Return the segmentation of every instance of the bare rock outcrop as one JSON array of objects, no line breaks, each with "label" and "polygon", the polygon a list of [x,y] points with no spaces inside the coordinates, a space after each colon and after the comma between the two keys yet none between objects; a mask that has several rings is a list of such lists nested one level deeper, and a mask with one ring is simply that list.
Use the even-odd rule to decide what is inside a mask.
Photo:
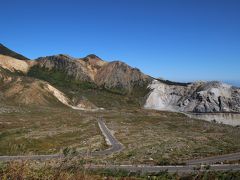
[{"label": "bare rock outcrop", "polygon": [[240,89],[236,87],[233,87],[227,84],[219,82],[213,81],[215,82],[197,82],[186,85],[168,85],[160,81],[154,80],[149,86],[151,91],[147,100],[146,99],[145,108],[163,110],[177,111],[188,112],[198,112],[202,113],[207,112],[240,112]]},{"label": "bare rock outcrop", "polygon": [[101,86],[103,86],[110,89],[112,88],[116,88],[128,91],[128,92],[131,91],[134,86],[142,86],[146,83],[150,82],[151,81],[151,77],[144,74],[138,69],[137,68],[133,68],[122,62],[118,61],[113,61],[102,67],[99,70],[96,77],[96,83]]},{"label": "bare rock outcrop", "polygon": [[71,77],[76,80],[83,81],[89,81],[87,82],[93,81],[93,78],[89,72],[86,64],[81,62],[77,61],[78,60],[67,55],[60,54],[60,55],[53,56],[49,56],[43,57],[36,59],[36,63],[37,62],[34,67],[35,68],[37,67],[45,69],[49,71],[61,72],[66,74],[67,76]]}]

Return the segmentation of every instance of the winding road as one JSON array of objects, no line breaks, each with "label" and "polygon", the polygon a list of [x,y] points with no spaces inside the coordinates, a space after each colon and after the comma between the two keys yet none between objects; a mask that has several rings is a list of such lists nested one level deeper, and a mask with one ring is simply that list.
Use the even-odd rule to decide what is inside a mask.
[{"label": "winding road", "polygon": [[[222,164],[216,165],[216,163],[221,163],[225,161],[233,161],[240,160],[240,153],[233,153],[224,155],[211,157],[200,159],[194,160],[190,160],[186,162],[185,161],[186,165],[182,166],[161,166],[139,165],[91,165],[90,169],[100,169],[104,168],[111,169],[119,169],[126,170],[132,172],[138,172],[138,171],[151,173],[152,172],[168,171],[170,173],[189,173],[197,171],[195,170],[202,171],[230,171],[228,170],[236,171],[240,171],[240,164]],[[125,148],[115,137],[108,128],[102,119],[98,119],[98,124],[101,131],[104,136],[107,144],[111,147],[105,150],[93,152],[90,154],[93,156],[100,156],[109,155],[114,153],[119,152]],[[54,154],[52,155],[38,155],[16,156],[0,156],[0,161],[24,160],[40,160],[55,159],[64,158],[64,155],[60,154]],[[205,165],[209,165],[206,169]]]},{"label": "winding road", "polygon": [[104,136],[107,143],[110,147],[110,148],[105,150],[96,152],[92,152],[91,155],[109,155],[113,153],[121,151],[124,147],[115,137],[107,127],[105,123],[104,123],[102,119],[98,119],[98,123],[99,127],[102,132],[102,133]]}]

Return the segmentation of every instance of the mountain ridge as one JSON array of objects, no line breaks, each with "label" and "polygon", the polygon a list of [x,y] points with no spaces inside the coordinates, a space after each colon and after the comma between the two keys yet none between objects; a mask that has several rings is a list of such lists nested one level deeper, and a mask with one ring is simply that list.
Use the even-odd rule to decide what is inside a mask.
[{"label": "mountain ridge", "polygon": [[[74,106],[74,102],[84,102],[92,107],[117,108],[126,108],[130,107],[163,110],[190,112],[240,112],[240,89],[218,82],[202,82],[184,83],[154,78],[141,72],[138,68],[134,68],[121,61],[113,61],[109,62],[102,59],[94,54],[90,54],[82,58],[77,58],[62,54],[40,57],[32,61],[17,59],[10,56],[0,54],[0,67],[6,69],[16,76],[24,76],[19,79],[31,77],[33,81],[43,80],[55,89],[65,95],[73,105],[68,106]],[[84,107],[84,105],[80,105],[77,107]],[[41,90],[42,93],[47,92]],[[1,70],[0,75],[1,78]]]}]

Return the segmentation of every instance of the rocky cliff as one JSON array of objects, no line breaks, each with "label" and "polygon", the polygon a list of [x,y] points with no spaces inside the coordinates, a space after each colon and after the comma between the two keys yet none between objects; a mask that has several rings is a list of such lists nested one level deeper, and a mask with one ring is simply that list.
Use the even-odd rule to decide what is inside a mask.
[{"label": "rocky cliff", "polygon": [[220,82],[197,82],[189,84],[183,85],[168,85],[157,80],[154,80],[149,86],[151,91],[147,100],[146,99],[145,108],[161,110],[179,111],[188,112],[240,112],[240,89]]},{"label": "rocky cliff", "polygon": [[114,88],[120,90],[126,91],[127,92],[131,92],[134,87],[137,86],[143,87],[146,83],[149,83],[152,78],[142,73],[139,69],[133,68],[122,62],[118,61],[113,61],[100,68],[97,74],[95,81],[98,85],[103,86],[106,88],[110,89]]}]

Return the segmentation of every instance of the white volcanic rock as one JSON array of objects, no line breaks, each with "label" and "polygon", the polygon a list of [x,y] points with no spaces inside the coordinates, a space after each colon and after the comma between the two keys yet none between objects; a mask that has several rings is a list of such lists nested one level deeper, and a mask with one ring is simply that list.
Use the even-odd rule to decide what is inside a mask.
[{"label": "white volcanic rock", "polygon": [[[176,107],[174,107],[175,105],[181,97],[181,95],[176,93],[174,93],[174,88],[166,84],[160,82],[156,80],[153,80],[152,84],[149,85],[149,88],[153,90],[152,91],[146,101],[145,108],[162,110],[175,111],[176,111]],[[181,91],[181,87],[179,87],[180,92]]]},{"label": "white volcanic rock", "polygon": [[240,112],[240,89],[221,82],[197,82],[189,84],[183,85],[175,84],[177,85],[169,85],[164,83],[157,80],[154,80],[149,86],[151,91],[147,99],[144,107],[149,109],[166,110],[172,111],[193,112]]},{"label": "white volcanic rock", "polygon": [[72,103],[72,101],[63,93],[54,87],[49,84],[46,83],[45,89],[46,87],[48,91],[52,93],[53,96],[57,98],[60,102],[67,106],[73,108],[71,109],[82,110],[86,110],[97,109],[97,107],[95,105],[91,104],[91,107],[89,104],[91,103],[87,100],[78,103],[78,105],[76,106],[71,105]]}]

